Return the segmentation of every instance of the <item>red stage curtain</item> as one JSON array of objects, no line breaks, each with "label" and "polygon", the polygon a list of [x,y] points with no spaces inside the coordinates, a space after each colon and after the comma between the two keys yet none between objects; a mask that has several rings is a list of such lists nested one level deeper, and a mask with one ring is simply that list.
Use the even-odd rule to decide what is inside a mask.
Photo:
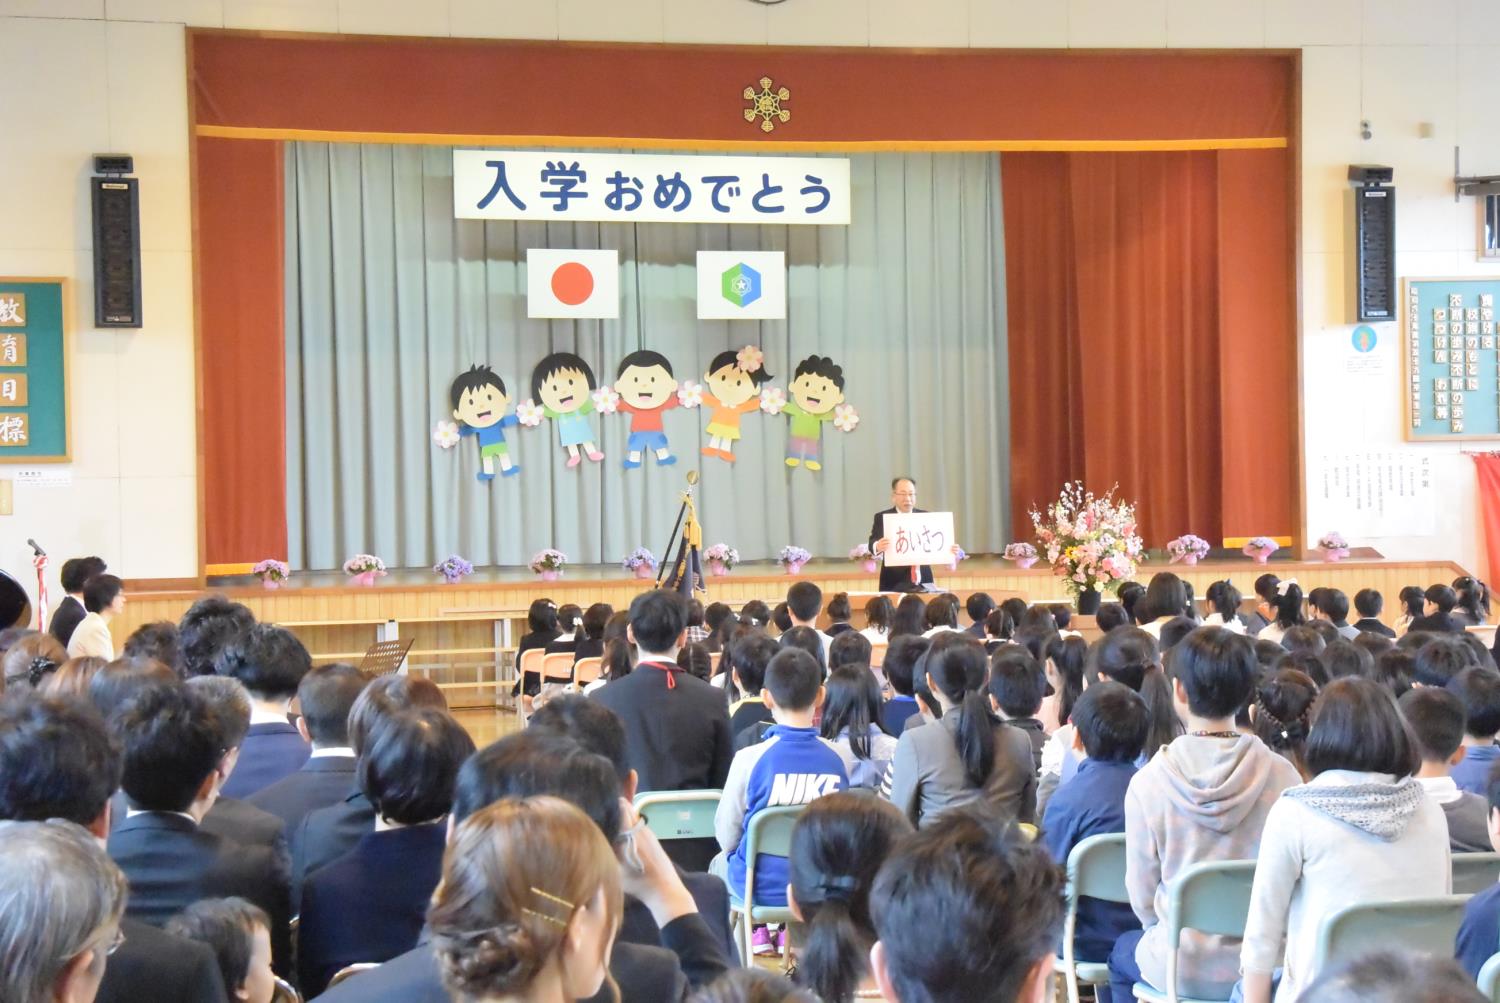
[{"label": "red stage curtain", "polygon": [[1149,547],[1190,531],[1216,542],[1232,532],[1290,534],[1295,504],[1295,387],[1292,379],[1294,338],[1287,301],[1285,183],[1253,200],[1257,220],[1222,196],[1267,173],[1284,176],[1284,159],[1226,170],[1222,160],[1238,152],[1008,154],[1003,157],[1011,382],[1014,525],[1018,538],[1030,537],[1029,508],[1051,499],[1065,480],[1079,479],[1096,492],[1117,484],[1121,495],[1139,503],[1142,532]]},{"label": "red stage curtain", "polygon": [[1490,574],[1495,574],[1494,569],[1500,568],[1500,453],[1473,454],[1476,470],[1480,507],[1485,533],[1485,547]]}]

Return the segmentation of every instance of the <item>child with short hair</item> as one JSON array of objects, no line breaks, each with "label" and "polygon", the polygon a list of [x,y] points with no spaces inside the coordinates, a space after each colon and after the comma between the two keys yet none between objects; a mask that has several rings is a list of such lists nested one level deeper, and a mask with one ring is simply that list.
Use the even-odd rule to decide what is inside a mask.
[{"label": "child with short hair", "polygon": [[[780,649],[776,642],[762,633],[758,632],[735,641],[726,657],[729,667],[731,681],[742,697],[730,707],[730,729],[737,749],[742,748],[741,737],[754,730],[755,726],[772,720],[771,713],[762,695],[766,667]],[[748,740],[743,744],[748,745],[759,740],[758,734],[753,740]]]},{"label": "child with short hair", "polygon": [[164,928],[167,933],[207,945],[214,953],[228,997],[238,1003],[272,1003],[276,989],[276,978],[271,967],[270,920],[264,911],[242,898],[201,899],[170,919]]},{"label": "child with short hair", "polygon": [[[1456,938],[1456,958],[1472,978],[1476,978],[1487,960],[1496,953],[1496,947],[1500,940],[1500,883],[1473,896],[1466,905],[1464,916]],[[1500,770],[1489,778],[1486,792],[1488,837],[1492,848],[1500,852]]]},{"label": "child with short hair", "polygon": [[[1446,686],[1463,704],[1466,719],[1463,746],[1466,755],[1452,770],[1452,778],[1461,790],[1481,795],[1488,790],[1489,775],[1500,754],[1500,748],[1495,745],[1496,734],[1500,732],[1500,673],[1491,668],[1477,666],[1461,670]],[[1426,648],[1422,648],[1417,657],[1419,680]]]},{"label": "child with short hair", "polygon": [[1490,848],[1488,824],[1488,804],[1483,796],[1460,790],[1450,775],[1451,768],[1463,760],[1464,751],[1462,747],[1465,725],[1464,707],[1459,698],[1446,690],[1426,687],[1410,691],[1399,700],[1399,708],[1414,736],[1422,764],[1415,777],[1431,798],[1441,806],[1447,821],[1450,847],[1453,852],[1488,852]]},{"label": "child with short hair", "polygon": [[[1047,806],[1040,839],[1060,865],[1066,865],[1069,854],[1082,840],[1095,835],[1126,832],[1125,800],[1150,724],[1150,714],[1142,697],[1122,684],[1102,680],[1085,691],[1073,707],[1074,743],[1086,756],[1073,779],[1059,788]],[[1079,902],[1074,939],[1076,960],[1095,962],[1106,961],[1120,935],[1141,927],[1130,905],[1082,897]]]},{"label": "child with short hair", "polygon": [[899,737],[905,729],[908,719],[919,713],[914,687],[914,669],[919,659],[927,652],[930,642],[924,638],[903,635],[891,638],[882,666],[888,684],[893,694],[882,706],[881,725],[888,735]]},{"label": "child with short hair", "polygon": [[1031,742],[1036,769],[1040,770],[1042,752],[1048,737],[1038,716],[1047,688],[1047,680],[1041,664],[1021,645],[1006,645],[992,656],[988,692],[990,705],[1000,719],[1026,733]]},{"label": "child with short hair", "polygon": [[965,601],[965,610],[971,622],[967,630],[981,641],[986,641],[986,622],[989,617],[998,607],[992,597],[983,592],[974,592]]},{"label": "child with short hair", "polygon": [[1394,630],[1382,622],[1379,618],[1383,610],[1383,596],[1378,590],[1366,588],[1358,591],[1354,598],[1354,606],[1360,618],[1352,625],[1357,631],[1376,634],[1391,639],[1397,636]]}]

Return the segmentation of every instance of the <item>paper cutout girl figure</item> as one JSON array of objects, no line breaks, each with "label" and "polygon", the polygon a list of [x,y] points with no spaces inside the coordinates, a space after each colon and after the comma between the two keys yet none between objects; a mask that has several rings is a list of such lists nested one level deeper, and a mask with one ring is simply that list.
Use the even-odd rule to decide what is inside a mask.
[{"label": "paper cutout girl figure", "polygon": [[604,455],[597,446],[597,438],[586,416],[596,410],[591,395],[596,385],[595,376],[586,362],[576,354],[560,351],[543,359],[535,368],[532,379],[532,398],[541,404],[544,416],[556,421],[560,443],[569,453],[568,468],[580,464],[580,446],[592,462],[602,461]]},{"label": "paper cutout girl figure", "polygon": [[520,425],[517,416],[507,412],[510,402],[504,382],[490,367],[476,364],[455,379],[449,389],[453,416],[458,423],[460,436],[475,435],[479,448],[481,468],[476,477],[481,482],[493,480],[497,459],[502,477],[520,473],[520,467],[511,460],[503,429]]},{"label": "paper cutout girl figure", "polygon": [[764,370],[762,353],[751,345],[737,352],[724,350],[713,358],[704,377],[706,388],[703,399],[705,404],[714,409],[706,429],[710,443],[701,450],[703,456],[716,457],[733,464],[736,458],[732,451],[733,443],[741,437],[741,417],[760,408],[759,392],[761,385],[773,378]]},{"label": "paper cutout girl figure", "polygon": [[680,405],[677,386],[669,360],[655,351],[639,350],[626,356],[619,364],[614,390],[619,398],[617,409],[632,414],[627,446],[628,456],[622,463],[625,470],[641,467],[644,451],[654,451],[658,465],[673,465],[678,461],[671,452],[663,424],[663,412]]},{"label": "paper cutout girl figure", "polygon": [[835,410],[844,400],[844,380],[842,369],[829,358],[813,355],[804,360],[797,366],[788,389],[789,400],[781,410],[791,418],[785,460],[787,466],[794,468],[801,465],[814,472],[821,470],[821,436],[823,423],[836,420]]}]

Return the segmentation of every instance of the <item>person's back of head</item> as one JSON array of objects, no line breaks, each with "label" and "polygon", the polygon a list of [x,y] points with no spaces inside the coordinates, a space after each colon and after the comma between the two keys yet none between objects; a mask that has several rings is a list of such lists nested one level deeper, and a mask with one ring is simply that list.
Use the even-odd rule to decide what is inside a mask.
[{"label": "person's back of head", "polygon": [[1494,669],[1474,666],[1463,670],[1450,680],[1446,688],[1460,700],[1465,714],[1465,731],[1469,736],[1482,741],[1492,740],[1500,730],[1500,672]]},{"label": "person's back of head", "polygon": [[1272,669],[1287,652],[1278,642],[1262,638],[1258,638],[1253,641],[1256,658],[1258,663],[1262,669]]},{"label": "person's back of head", "polygon": [[982,624],[997,607],[992,597],[983,592],[974,592],[965,601],[965,610],[971,622],[977,624]]},{"label": "person's back of head", "polygon": [[889,632],[894,614],[894,607],[888,598],[884,596],[876,596],[867,601],[864,608],[867,626],[883,631]]},{"label": "person's back of head", "polygon": [[584,611],[581,622],[585,638],[595,641],[602,640],[606,625],[614,611],[608,603],[596,603],[591,605]]},{"label": "person's back of head", "polygon": [[1140,611],[1137,607],[1146,594],[1146,587],[1134,581],[1126,581],[1119,584],[1116,589],[1116,594],[1131,623],[1136,624],[1141,622]]},{"label": "person's back of head", "polygon": [[1397,699],[1410,689],[1415,671],[1415,656],[1412,651],[1394,646],[1376,658],[1372,677],[1390,692]]},{"label": "person's back of head", "polygon": [[869,665],[873,651],[873,646],[868,638],[858,631],[849,630],[841,633],[832,640],[828,652],[829,670],[846,665]]},{"label": "person's back of head", "polygon": [[1011,596],[1001,602],[999,608],[1006,612],[1014,626],[1019,627],[1029,608],[1027,601],[1017,596]]},{"label": "person's back of head", "polygon": [[143,689],[181,681],[170,668],[158,662],[118,659],[107,664],[95,674],[89,685],[88,699],[104,718],[108,719],[122,706]]},{"label": "person's back of head", "polygon": [[174,666],[183,677],[214,674],[217,660],[224,647],[256,623],[254,616],[247,606],[232,602],[220,596],[211,596],[195,601],[179,620],[177,642],[178,663]]},{"label": "person's back of head", "polygon": [[690,642],[679,650],[676,661],[677,665],[687,673],[706,682],[711,678],[713,669],[711,654],[706,644],[699,642]]},{"label": "person's back of head", "polygon": [[544,795],[557,797],[580,808],[608,839],[614,840],[623,828],[620,801],[624,787],[616,764],[586,747],[575,738],[548,727],[535,731],[529,726],[525,731],[513,733],[474,753],[460,768],[455,787],[452,811],[455,825],[501,799],[520,799]]},{"label": "person's back of head", "polygon": [[194,677],[185,683],[204,703],[219,725],[222,744],[227,751],[241,747],[250,726],[252,707],[248,691],[235,679],[228,677]]},{"label": "person's back of head", "polygon": [[1365,651],[1373,658],[1377,658],[1380,654],[1394,647],[1394,642],[1384,635],[1370,631],[1360,631],[1351,643]]},{"label": "person's back of head", "polygon": [[450,810],[458,770],[475,748],[467,732],[447,713],[429,707],[402,710],[379,721],[369,736],[368,745],[358,760],[356,780],[359,788],[371,803],[378,818],[405,826],[438,820]]},{"label": "person's back of head", "polygon": [[796,624],[813,624],[816,620],[822,605],[822,591],[817,585],[809,581],[802,580],[794,583],[788,588],[786,600],[788,611]]},{"label": "person's back of head", "polygon": [[1085,667],[1088,659],[1089,645],[1081,636],[1057,637],[1052,639],[1046,648],[1043,657],[1044,663],[1050,665],[1056,684],[1049,681],[1057,696],[1057,718],[1060,723],[1067,723],[1072,708],[1084,687]]},{"label": "person's back of head", "polygon": [[758,697],[764,684],[765,668],[780,649],[778,643],[762,632],[756,631],[750,635],[735,641],[730,650],[728,659],[735,683],[746,697]]},{"label": "person's back of head", "polygon": [[87,827],[97,827],[113,792],[119,787],[122,768],[120,751],[101,718],[86,704],[27,695],[0,700],[0,819],[16,821],[43,821],[56,817]]},{"label": "person's back of head", "polygon": [[1394,700],[1384,688],[1370,680],[1348,677],[1331,681],[1314,706],[1306,752],[1306,764],[1310,775],[1315,776],[1329,770],[1345,770],[1393,775],[1399,778],[1412,775],[1421,766],[1417,746]]},{"label": "person's back of head", "polygon": [[1257,577],[1253,584],[1253,590],[1257,597],[1266,603],[1274,605],[1280,583],[1279,577],[1270,573],[1266,573]]},{"label": "person's back of head", "polygon": [[167,933],[206,945],[212,950],[229,998],[245,1003],[269,1003],[275,992],[275,976],[271,968],[270,919],[263,910],[241,897],[199,900],[169,920],[164,928]]},{"label": "person's back of head", "polygon": [[1433,687],[1423,687],[1410,691],[1400,698],[1398,705],[1403,717],[1411,731],[1423,763],[1440,764],[1446,768],[1462,746],[1465,733],[1465,714],[1463,702],[1454,694],[1446,690]]},{"label": "person's back of head", "polygon": [[1048,607],[1056,628],[1059,632],[1068,630],[1071,624],[1072,611],[1070,607],[1062,604],[1054,604]]},{"label": "person's back of head", "polygon": [[1037,605],[1027,608],[1018,625],[1018,631],[1038,631],[1053,634],[1057,633],[1056,621],[1049,606]]},{"label": "person's back of head", "polygon": [[944,594],[935,597],[927,603],[925,614],[925,622],[927,629],[943,628],[956,629],[958,625],[958,613],[959,605],[955,596]]},{"label": "person's back of head", "polygon": [[1319,619],[1310,622],[1304,626],[1292,629],[1297,630],[1310,630],[1317,634],[1325,646],[1332,643],[1341,637],[1338,630],[1331,621],[1324,619]]},{"label": "person's back of head", "polygon": [[1295,580],[1286,580],[1277,584],[1275,595],[1270,603],[1273,609],[1272,621],[1285,630],[1305,623],[1303,608],[1304,595],[1302,590]]},{"label": "person's back of head", "polygon": [[1310,984],[1299,998],[1314,1003],[1489,1003],[1461,967],[1451,959],[1435,957],[1429,954],[1394,950],[1383,950],[1332,966],[1323,972]]},{"label": "person's back of head", "polygon": [[289,630],[270,624],[256,624],[233,639],[221,651],[215,664],[215,674],[237,678],[255,699],[270,702],[288,701],[295,695],[301,680],[311,668],[311,659],[305,647]]},{"label": "person's back of head", "polygon": [[1294,653],[1307,652],[1319,656],[1326,647],[1327,642],[1322,633],[1311,625],[1300,624],[1286,630],[1280,643],[1286,651]]},{"label": "person's back of head", "polygon": [[872,953],[878,982],[888,998],[908,1003],[1027,1003],[1044,998],[1063,915],[1063,873],[1043,847],[1028,840],[1002,819],[976,805],[952,809],[895,847],[877,876],[871,902],[879,943]]},{"label": "person's back of head", "polygon": [[825,738],[836,739],[846,730],[852,752],[857,759],[868,760],[872,754],[870,731],[872,727],[878,727],[881,709],[880,691],[873,674],[867,666],[855,664],[837,667],[830,672],[825,688],[825,698],[820,725],[820,734]]},{"label": "person's back of head", "polygon": [[812,655],[797,647],[784,647],[768,663],[765,673],[764,688],[771,696],[773,715],[779,722],[784,714],[810,711],[817,705],[822,693],[823,669]]},{"label": "person's back of head", "polygon": [[630,636],[642,655],[673,656],[683,641],[686,628],[686,603],[681,594],[673,590],[657,589],[642,593],[633,600],[629,609],[629,622]]},{"label": "person's back of head", "polygon": [[793,620],[787,603],[783,600],[775,606],[771,614],[771,624],[778,633],[784,633],[793,627]]},{"label": "person's back of head", "polygon": [[917,595],[906,595],[898,602],[893,618],[890,632],[892,637],[911,635],[921,635],[926,630],[927,604]]},{"label": "person's back of head", "polygon": [[95,676],[109,664],[104,658],[91,656],[81,656],[68,659],[54,672],[46,676],[38,690],[43,696],[88,702],[91,684]]},{"label": "person's back of head", "polygon": [[1005,610],[996,607],[985,619],[984,626],[986,637],[991,640],[1009,640],[1014,632],[1014,626]]},{"label": "person's back of head", "polygon": [[421,707],[447,710],[447,703],[441,689],[429,679],[418,675],[392,673],[372,680],[363,688],[350,709],[347,726],[349,744],[356,755],[361,755],[365,749],[367,737],[381,720],[403,709]]},{"label": "person's back of head", "polygon": [[625,729],[622,719],[612,710],[599,702],[577,694],[570,694],[551,699],[528,720],[527,733],[550,735],[571,739],[587,751],[603,757],[612,765],[623,786],[633,774],[627,758]]},{"label": "person's back of head", "polygon": [[1086,689],[1073,706],[1071,718],[1088,759],[1102,762],[1131,763],[1141,756],[1150,727],[1150,711],[1138,693],[1118,683],[1102,681]]},{"label": "person's back of head", "polygon": [[1313,679],[1297,669],[1284,669],[1274,673],[1257,686],[1253,719],[1254,732],[1269,748],[1285,756],[1305,775],[1305,746],[1310,728],[1310,715],[1319,691]]},{"label": "person's back of head", "polygon": [[1336,637],[1333,641],[1329,642],[1322,653],[1321,658],[1330,679],[1356,675],[1368,677],[1373,673],[1373,659],[1369,652],[1342,637]]},{"label": "person's back of head", "polygon": [[558,633],[558,607],[551,599],[546,597],[533,600],[528,609],[528,630],[533,633]]},{"label": "person's back of head", "polygon": [[887,801],[849,792],[838,792],[816,799],[799,815],[793,831],[789,859],[789,903],[805,924],[805,939],[799,955],[797,979],[828,1003],[851,1003],[867,973],[869,952],[876,938],[870,910],[870,895],[877,873],[889,854],[913,829],[903,814]]},{"label": "person's back of head", "polygon": [[1130,619],[1123,606],[1117,602],[1101,603],[1099,610],[1095,615],[1095,625],[1101,633],[1108,633],[1121,627],[1129,625]]},{"label": "person's back of head", "polygon": [[804,626],[795,626],[782,634],[779,643],[782,649],[794,648],[806,652],[815,660],[822,671],[826,671],[826,657],[822,635],[812,627]]},{"label": "person's back of head", "polygon": [[620,867],[608,840],[582,811],[565,801],[549,796],[502,800],[469,816],[456,828],[427,917],[433,949],[445,988],[452,998],[470,1000],[529,997],[543,972],[556,981],[552,992],[557,998],[578,999],[592,997],[607,979],[608,956],[623,910]]},{"label": "person's back of head", "polygon": [[358,667],[347,663],[331,663],[316,667],[304,676],[298,687],[298,702],[302,719],[313,747],[323,749],[349,746],[348,725],[350,711],[370,680]]},{"label": "person's back of head", "polygon": [[1325,687],[1330,680],[1325,666],[1320,656],[1308,651],[1285,652],[1272,666],[1273,671],[1294,670],[1304,673],[1311,678],[1319,689]]},{"label": "person's back of head", "polygon": [[69,594],[81,593],[88,580],[107,572],[107,564],[103,559],[96,556],[77,558],[71,558],[63,562],[60,571],[60,582],[65,592]]},{"label": "person's back of head", "polygon": [[1422,616],[1424,612],[1425,596],[1425,591],[1421,586],[1409,585],[1402,588],[1398,593],[1398,599],[1404,616],[1414,618]]},{"label": "person's back of head", "polygon": [[1209,626],[1197,629],[1175,649],[1172,666],[1175,679],[1185,697],[1188,710],[1196,717],[1207,720],[1231,719],[1250,700],[1258,669],[1253,650],[1247,638],[1221,627]]},{"label": "person's back of head", "polygon": [[716,601],[711,603],[705,608],[703,625],[712,632],[717,632],[728,621],[734,618],[733,610],[728,604]]},{"label": "person's back of head", "polygon": [[1490,651],[1478,634],[1466,630],[1454,635],[1468,650],[1471,665],[1491,669],[1496,669],[1496,663]]},{"label": "person's back of head", "polygon": [[1169,619],[1187,614],[1187,599],[1182,580],[1172,572],[1158,572],[1152,578],[1147,587],[1146,592],[1136,609],[1137,617],[1142,623],[1158,619]]},{"label": "person's back of head", "polygon": [[1007,718],[1033,718],[1039,712],[1047,687],[1045,672],[1040,662],[1023,647],[1016,645],[1008,645],[999,649],[991,659],[988,689],[992,701]]},{"label": "person's back of head", "polygon": [[1457,593],[1450,587],[1440,584],[1435,584],[1428,587],[1424,592],[1425,603],[1433,605],[1440,614],[1450,614],[1457,605],[1458,601]]},{"label": "person's back of head", "polygon": [[781,975],[762,968],[733,968],[696,992],[688,998],[688,1003],[828,1003],[814,994]]},{"label": "person's back of head", "polygon": [[771,623],[771,607],[762,600],[750,600],[741,607],[740,616],[742,621],[746,621],[749,625],[764,628]]},{"label": "person's back of head", "polygon": [[51,1003],[55,1001],[93,1001],[109,955],[113,951],[127,896],[127,881],[96,838],[74,823],[63,821],[0,821],[0,845],[5,846],[5,865],[0,868],[0,999],[17,1003]]},{"label": "person's back of head", "polygon": [[1490,611],[1490,590],[1486,584],[1472,576],[1460,576],[1454,580],[1451,586],[1457,597],[1457,608],[1467,616],[1476,624],[1481,624],[1487,619]]},{"label": "person's back of head", "polygon": [[132,632],[123,645],[122,654],[129,658],[152,658],[171,666],[178,665],[178,626],[170,621],[160,621],[142,625]]},{"label": "person's back of head", "polygon": [[1045,657],[1046,652],[1058,636],[1049,616],[1046,623],[1034,623],[1020,627],[1013,633],[1012,640],[1029,651],[1039,660]]},{"label": "person's back of head", "polygon": [[12,644],[0,658],[0,673],[3,673],[4,685],[0,689],[14,691],[38,689],[67,659],[66,649],[50,634],[42,632],[28,632]]},{"label": "person's back of head", "polygon": [[953,738],[964,765],[966,779],[971,786],[982,787],[992,771],[995,759],[994,721],[984,690],[988,674],[988,660],[982,645],[967,635],[952,633],[938,636],[929,650],[925,662],[925,676],[934,694],[939,694],[959,713]]},{"label": "person's back of head", "polygon": [[[576,630],[583,611],[579,605],[569,603],[561,605],[557,611],[557,627],[564,634],[573,634]],[[695,600],[690,605],[690,618],[692,605],[696,605],[698,618],[696,622],[701,626],[702,620],[702,605]]]},{"label": "person's back of head", "polygon": [[122,786],[132,807],[140,810],[183,813],[206,793],[205,787],[226,752],[221,726],[200,694],[179,683],[158,685],[143,689],[116,711],[109,724],[123,751]]},{"label": "person's back of head", "polygon": [[1425,686],[1445,686],[1461,672],[1470,666],[1472,661],[1465,645],[1456,638],[1444,635],[1431,635],[1428,640],[1416,648],[1413,664],[1413,682]]},{"label": "person's back of head", "polygon": [[916,664],[925,654],[930,643],[928,639],[917,636],[893,637],[889,643],[882,665],[882,670],[893,691],[901,696],[912,696],[914,692],[914,672]]},{"label": "person's back of head", "polygon": [[841,592],[834,595],[827,605],[826,611],[831,623],[848,623],[852,617],[852,606],[847,592]]},{"label": "person's back of head", "polygon": [[1322,597],[1321,610],[1326,617],[1335,624],[1344,624],[1347,620],[1350,608],[1349,597],[1342,591],[1335,588],[1328,588]]},{"label": "person's back of head", "polygon": [[1160,651],[1164,653],[1176,647],[1184,639],[1197,628],[1198,624],[1192,619],[1186,616],[1178,616],[1169,620],[1161,627],[1158,645]]},{"label": "person's back of head", "polygon": [[1242,598],[1240,591],[1228,580],[1220,580],[1211,583],[1205,594],[1205,598],[1210,608],[1226,623],[1237,617]]}]

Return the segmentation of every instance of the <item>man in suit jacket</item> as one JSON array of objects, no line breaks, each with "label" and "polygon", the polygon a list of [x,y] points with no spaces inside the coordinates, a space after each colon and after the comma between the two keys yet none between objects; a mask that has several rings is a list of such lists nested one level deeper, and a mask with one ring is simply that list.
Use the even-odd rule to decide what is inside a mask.
[{"label": "man in suit jacket", "polygon": [[[884,516],[888,514],[901,514],[922,513],[926,511],[916,507],[916,486],[913,479],[904,476],[895,478],[892,482],[892,506],[875,514],[868,542],[870,549],[876,554],[884,554],[892,543],[885,537]],[[888,566],[882,563],[878,587],[881,592],[904,592],[921,591],[923,587],[933,584],[933,574],[931,565],[905,566]]]},{"label": "man in suit jacket", "polygon": [[307,814],[313,810],[336,804],[349,795],[354,786],[356,758],[350,743],[348,725],[350,712],[368,680],[360,670],[350,664],[336,663],[311,669],[298,686],[298,698],[301,714],[296,723],[297,732],[312,745],[310,757],[298,771],[257,792],[245,800],[252,805],[281,818],[289,835],[295,832]]},{"label": "man in suit jacket", "polygon": [[[101,719],[83,705],[34,697],[0,704],[0,819],[20,821],[63,819],[84,827],[103,845],[110,829],[110,794],[121,777],[121,761]],[[228,1003],[216,960],[209,947],[168,934],[125,916],[119,926],[126,939],[110,957],[96,999],[102,1003],[131,1003],[149,998],[156,1003]]]},{"label": "man in suit jacket", "polygon": [[182,685],[163,685],[146,688],[112,718],[111,724],[124,752],[122,782],[130,804],[129,816],[109,835],[108,850],[128,879],[131,892],[126,914],[158,926],[188,905],[204,898],[241,896],[269,914],[274,967],[280,975],[291,971],[289,878],[284,858],[264,847],[243,845],[205,830],[201,825],[229,770],[221,725],[199,692]]},{"label": "man in suit jacket", "polygon": [[60,574],[61,583],[66,595],[57,607],[47,629],[66,649],[74,630],[87,613],[83,599],[83,587],[89,579],[107,570],[107,564],[99,557],[70,558],[63,563]]},{"label": "man in suit jacket", "polygon": [[375,808],[378,822],[347,854],[308,875],[301,889],[298,962],[302,989],[308,994],[320,992],[336,972],[352,963],[385,961],[415,947],[424,925],[427,908],[441,873],[446,834],[443,824],[452,802],[458,768],[475,749],[471,737],[449,714],[433,708],[402,710],[381,723],[373,733],[359,770],[360,786]]},{"label": "man in suit jacket", "polygon": [[240,751],[237,766],[224,787],[224,795],[243,799],[298,771],[309,759],[311,748],[288,719],[288,709],[301,681],[311,667],[310,656],[297,638],[284,628],[257,623],[227,644],[216,659],[216,675],[235,677],[249,692],[252,702],[250,726]]},{"label": "man in suit jacket", "polygon": [[[276,853],[289,863],[284,823],[280,818],[238,799],[219,795],[201,822],[204,830],[245,845],[263,846]],[[227,773],[232,776],[250,725],[251,705],[249,694],[236,679],[220,676],[201,676],[188,679],[187,686],[203,698],[218,721],[226,750],[224,757]],[[121,803],[114,819],[117,826],[126,816],[126,805]]]}]

